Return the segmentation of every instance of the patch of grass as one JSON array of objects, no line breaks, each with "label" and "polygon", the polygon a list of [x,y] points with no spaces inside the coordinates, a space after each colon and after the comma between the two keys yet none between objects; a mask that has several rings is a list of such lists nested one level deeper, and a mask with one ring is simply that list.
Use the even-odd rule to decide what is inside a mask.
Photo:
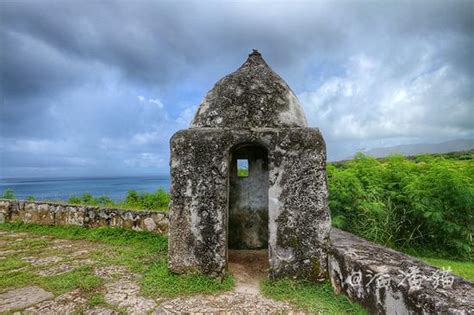
[{"label": "patch of grass", "polygon": [[6,288],[13,288],[22,287],[33,283],[37,280],[38,276],[30,271],[21,270],[23,271],[8,272],[6,271],[0,271],[0,292],[4,292]]},{"label": "patch of grass", "polygon": [[325,282],[321,284],[317,284],[301,281],[284,279],[282,280],[272,281],[266,280],[261,284],[262,293],[266,296],[276,300],[289,301],[298,306],[308,310],[308,311],[320,314],[367,314],[367,311],[363,309],[360,305],[351,302],[348,298],[343,295],[336,295],[333,290],[329,282]]},{"label": "patch of grass", "polygon": [[15,242],[13,242],[7,246],[8,249],[17,250],[22,249],[26,249],[31,250],[40,249],[48,246],[49,244],[50,243],[46,240],[30,239],[23,239],[23,240]]},{"label": "patch of grass", "polygon": [[180,275],[172,274],[168,269],[165,261],[161,260],[150,267],[141,281],[142,288],[145,294],[150,295],[156,295],[172,297],[184,294],[191,294],[202,293],[211,294],[232,289],[234,285],[234,279],[228,275],[222,282],[210,278],[200,274],[194,274]]},{"label": "patch of grass", "polygon": [[446,269],[450,268],[453,274],[455,274],[465,279],[473,281],[474,279],[474,261],[458,261],[438,258],[420,257],[418,258],[433,266]]},{"label": "patch of grass", "polygon": [[10,271],[13,270],[29,265],[28,263],[18,258],[14,257],[7,257],[6,259],[0,260],[0,272]]},{"label": "patch of grass", "polygon": [[[28,285],[37,285],[56,294],[61,294],[76,289],[80,289],[86,292],[90,291],[102,285],[104,280],[94,275],[91,266],[84,266],[59,275],[50,276],[46,277],[42,277],[34,273],[30,270],[23,270],[11,272],[3,268],[0,271],[0,291],[3,291],[8,288],[22,287]],[[12,266],[19,266],[18,262],[5,264],[3,267]]]},{"label": "patch of grass", "polygon": [[103,294],[99,293],[94,293],[88,297],[88,304],[92,306],[106,305],[105,299]]},{"label": "patch of grass", "polygon": [[99,277],[94,275],[92,267],[88,266],[84,266],[62,274],[46,277],[42,277],[38,279],[38,284],[42,287],[57,294],[61,294],[76,289],[80,289],[86,292],[94,289],[102,285],[103,279]]},{"label": "patch of grass", "polygon": [[139,273],[144,273],[150,266],[152,264],[159,260],[165,259],[165,254],[158,252],[149,252],[146,247],[138,248],[120,245],[114,245],[109,247],[108,247],[106,251],[102,250],[96,251],[90,255],[91,258],[105,265],[126,265],[132,272]]},{"label": "patch of grass", "polygon": [[[73,226],[51,226],[17,223],[0,224],[0,230],[6,230],[28,232],[43,235],[48,235],[63,239],[81,239],[99,242],[109,245],[93,252],[90,257],[102,264],[109,265],[123,265],[128,267],[131,271],[144,274],[141,280],[143,293],[149,296],[174,296],[197,293],[216,293],[232,289],[234,282],[233,277],[228,277],[222,282],[214,280],[201,274],[181,275],[176,275],[169,272],[167,266],[167,238],[150,232],[140,232],[122,229],[105,228],[90,229]],[[83,289],[93,289],[100,285],[95,277],[87,269],[79,269],[57,276],[48,277],[40,284],[56,292],[68,290],[72,287],[79,287]],[[33,278],[39,278],[35,274]]]},{"label": "patch of grass", "polygon": [[474,260],[463,259],[459,260],[458,258],[453,259],[453,258],[448,256],[445,252],[441,251],[435,251],[424,248],[409,248],[403,251],[409,255],[425,262],[433,266],[446,269],[451,268],[451,272],[456,275],[468,280],[474,280]]},{"label": "patch of grass", "polygon": [[[77,226],[52,226],[35,224],[15,223],[2,223],[0,226],[0,230],[5,230],[23,232],[29,232],[42,235],[49,235],[57,238],[64,239],[99,241],[105,242],[109,244],[130,246],[142,250],[146,249],[155,252],[166,253],[167,249],[167,238],[153,233],[144,231],[140,232],[125,229],[104,227],[91,229]],[[31,244],[43,242],[47,247],[48,241],[40,240],[31,240]]]}]

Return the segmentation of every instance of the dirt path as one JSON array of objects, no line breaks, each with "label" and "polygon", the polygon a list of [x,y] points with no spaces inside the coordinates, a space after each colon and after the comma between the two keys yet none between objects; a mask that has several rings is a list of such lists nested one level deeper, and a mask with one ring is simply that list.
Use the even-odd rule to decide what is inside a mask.
[{"label": "dirt path", "polygon": [[[201,295],[185,296],[173,299],[157,296],[151,297],[142,295],[140,284],[140,274],[131,273],[126,266],[114,265],[105,265],[97,259],[97,250],[102,254],[107,254],[108,247],[104,244],[80,240],[66,240],[20,232],[0,231],[0,276],[7,280],[0,283],[0,313],[33,314],[69,314],[73,313],[88,314],[182,314],[302,314],[289,304],[265,298],[259,293],[259,282],[266,277],[268,262],[266,251],[230,251],[229,256],[229,268],[236,280],[235,291],[214,295]],[[100,278],[102,282],[96,293],[102,298],[95,303],[89,291],[78,288],[72,290],[60,289],[52,290],[48,288],[49,283],[40,279],[58,282],[56,277],[72,274],[83,268],[89,268],[91,275]],[[37,279],[32,283],[26,278],[23,283],[13,280],[8,283],[8,277],[29,277]]]},{"label": "dirt path", "polygon": [[234,277],[236,282],[235,285],[235,291],[240,293],[257,294],[260,292],[259,288],[260,282],[266,278],[269,267],[268,252],[265,248],[264,250],[229,250],[228,256],[229,262],[229,270]]}]

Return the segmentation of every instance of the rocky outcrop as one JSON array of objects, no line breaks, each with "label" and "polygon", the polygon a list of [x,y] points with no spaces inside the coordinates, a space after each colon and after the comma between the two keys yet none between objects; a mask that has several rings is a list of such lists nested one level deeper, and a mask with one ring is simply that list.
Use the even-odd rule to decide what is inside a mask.
[{"label": "rocky outcrop", "polygon": [[37,201],[9,200],[0,200],[0,223],[11,222],[18,222],[51,225],[73,225],[93,228],[106,226],[111,227],[116,227],[141,231],[148,231],[160,234],[166,235],[168,231],[168,214],[163,212],[130,210],[77,205]]}]

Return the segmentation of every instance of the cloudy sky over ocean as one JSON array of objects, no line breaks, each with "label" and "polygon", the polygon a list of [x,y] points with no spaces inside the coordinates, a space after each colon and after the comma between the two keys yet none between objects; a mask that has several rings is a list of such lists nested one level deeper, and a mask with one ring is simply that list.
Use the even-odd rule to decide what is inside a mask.
[{"label": "cloudy sky over ocean", "polygon": [[474,138],[474,1],[333,1],[329,2],[249,1],[218,2],[214,1],[47,1],[1,0],[0,5],[0,62],[1,96],[0,121],[0,177],[49,176],[93,176],[163,174],[168,172],[169,138],[177,130],[187,127],[202,98],[218,79],[240,67],[253,47],[258,49],[272,68],[284,78],[299,97],[311,126],[320,128],[327,142],[329,159],[335,160],[347,158],[357,151],[375,147],[424,142],[440,142],[452,139]]}]

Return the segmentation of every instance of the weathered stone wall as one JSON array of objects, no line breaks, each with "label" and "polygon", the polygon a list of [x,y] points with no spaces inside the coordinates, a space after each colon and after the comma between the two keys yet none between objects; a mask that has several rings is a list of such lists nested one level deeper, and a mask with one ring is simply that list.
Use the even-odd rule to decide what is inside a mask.
[{"label": "weathered stone wall", "polygon": [[164,235],[168,234],[168,213],[148,211],[138,211],[90,206],[73,205],[67,204],[36,201],[10,200],[4,200],[0,199],[0,223],[13,222],[18,222],[51,225],[75,225],[92,228],[105,226],[116,227],[141,231],[148,231]]},{"label": "weathered stone wall", "polygon": [[474,314],[474,283],[445,272],[401,253],[359,238],[349,233],[333,228],[330,235],[330,244],[328,262],[328,267],[331,281],[334,288],[337,292],[345,293],[353,300],[359,302],[373,314]]},{"label": "weathered stone wall", "polygon": [[319,130],[310,128],[291,128],[279,129],[265,128],[245,129],[192,128],[175,133],[171,141],[171,190],[169,253],[169,268],[178,273],[196,270],[215,277],[223,277],[226,273],[228,205],[228,184],[230,155],[233,149],[243,144],[256,144],[266,149],[268,153],[269,166],[268,217],[269,222],[268,243],[272,278],[286,276],[317,280],[326,277],[326,245],[329,235],[330,223],[329,212],[327,208],[327,194],[325,165],[326,155],[324,142]]}]

